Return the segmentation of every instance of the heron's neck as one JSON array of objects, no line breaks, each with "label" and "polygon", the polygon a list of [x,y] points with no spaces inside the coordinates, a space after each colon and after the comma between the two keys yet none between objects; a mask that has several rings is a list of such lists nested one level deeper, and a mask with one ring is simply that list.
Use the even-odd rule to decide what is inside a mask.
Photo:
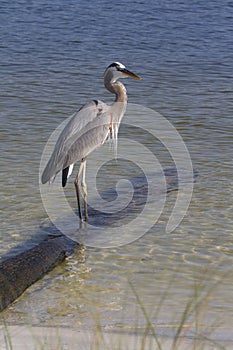
[{"label": "heron's neck", "polygon": [[116,95],[115,102],[120,102],[127,103],[127,94],[125,86],[120,82],[118,80],[117,82],[111,83],[110,82],[106,84],[105,83],[105,88],[106,86],[107,90]]}]

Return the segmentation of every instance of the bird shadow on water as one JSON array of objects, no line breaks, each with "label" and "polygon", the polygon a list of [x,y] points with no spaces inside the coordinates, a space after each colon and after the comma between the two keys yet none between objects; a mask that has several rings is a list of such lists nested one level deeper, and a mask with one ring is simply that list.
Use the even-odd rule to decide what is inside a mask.
[{"label": "bird shadow on water", "polygon": [[[96,208],[88,204],[88,227],[85,222],[79,223],[78,210],[74,210],[77,217],[77,227],[73,227],[73,231],[77,229],[80,233],[85,235],[88,231],[95,228],[102,229],[120,227],[129,223],[141,214],[147,202],[149,186],[147,178],[143,172],[142,174],[127,179],[131,185],[131,190],[129,194],[126,192],[129,191],[127,186],[124,196],[129,199],[128,203],[123,208],[112,210],[98,210],[98,200],[97,203]],[[159,184],[154,187],[155,191],[154,196],[155,199],[168,194],[169,193],[178,190],[179,186],[178,175],[176,167],[172,167],[165,169],[161,172],[157,172],[150,175],[154,182]],[[119,194],[115,185],[106,189],[99,191],[99,196],[105,201],[107,209],[111,208],[111,204],[116,201],[117,201]],[[46,221],[40,225],[40,229],[53,235],[61,234],[55,223],[51,223],[50,221]],[[198,175],[198,172],[194,169],[193,176],[194,181]],[[161,177],[165,178],[165,187],[161,186]],[[63,219],[69,224],[69,216]],[[188,177],[187,182],[191,180]]]},{"label": "bird shadow on water", "polygon": [[[100,211],[88,205],[88,213],[89,215],[88,224],[98,227],[107,227],[110,225],[113,227],[118,227],[122,225],[122,221],[126,224],[131,221],[137,216],[140,215],[148,199],[149,185],[145,174],[141,174],[134,177],[132,177],[127,180],[131,183],[133,190],[133,194],[131,199],[127,205],[123,209],[112,212],[108,212]],[[163,175],[159,172],[155,174],[151,174],[151,178],[153,178],[155,182],[158,180],[158,186],[154,186],[153,188],[155,192],[154,196],[158,198],[163,195],[174,191],[178,190],[178,176],[177,169],[174,167],[163,170]],[[113,187],[99,194],[105,200],[110,203],[109,204],[113,201],[117,200],[118,194],[116,189],[117,188]],[[164,188],[160,186],[161,182],[159,179],[164,176],[166,184]],[[197,175],[196,171],[194,173],[194,179]],[[125,195],[127,198],[127,188]]]}]

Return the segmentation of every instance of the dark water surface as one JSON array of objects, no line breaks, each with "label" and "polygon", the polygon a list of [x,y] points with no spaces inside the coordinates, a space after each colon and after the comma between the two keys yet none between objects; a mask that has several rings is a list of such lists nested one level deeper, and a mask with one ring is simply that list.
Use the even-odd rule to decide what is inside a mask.
[{"label": "dark water surface", "polygon": [[[105,327],[122,327],[127,330],[143,327],[145,319],[127,280],[131,280],[154,324],[171,325],[178,323],[186,303],[200,284],[199,293],[203,296],[216,284],[200,312],[200,327],[207,329],[210,325],[217,324],[224,328],[232,324],[233,314],[232,300],[233,294],[232,272],[233,254],[233,206],[232,202],[233,182],[232,170],[233,112],[232,80],[233,42],[233,6],[231,1],[141,1],[127,2],[56,0],[52,2],[40,0],[0,2],[0,53],[1,177],[1,205],[2,209],[0,255],[30,239],[43,233],[40,228],[47,216],[41,201],[38,180],[39,167],[42,151],[50,135],[59,124],[88,100],[95,98],[110,102],[112,97],[103,87],[102,79],[104,70],[111,62],[119,61],[144,78],[139,83],[128,79],[126,83],[130,102],[154,109],[169,120],[181,135],[190,153],[193,166],[199,173],[188,212],[181,224],[171,233],[166,233],[165,227],[176,196],[174,191],[168,196],[165,208],[157,224],[144,236],[132,244],[113,249],[102,249],[86,248],[81,259],[75,256],[32,287],[19,302],[13,305],[4,315],[9,323],[26,322],[43,325],[60,325],[88,327],[99,322]],[[169,154],[157,143],[156,155],[163,166],[173,166]],[[67,189],[67,197],[75,209],[73,178]],[[165,290],[167,295],[158,312]],[[110,176],[114,171],[114,166],[108,169]]]}]

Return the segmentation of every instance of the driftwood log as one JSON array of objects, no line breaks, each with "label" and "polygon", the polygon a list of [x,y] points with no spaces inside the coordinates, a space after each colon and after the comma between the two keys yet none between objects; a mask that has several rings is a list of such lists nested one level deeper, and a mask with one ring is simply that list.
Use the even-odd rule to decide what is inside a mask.
[{"label": "driftwood log", "polygon": [[4,310],[7,306],[17,299],[26,289],[63,261],[69,252],[70,254],[79,245],[64,235],[55,237],[49,238],[36,245],[36,246],[21,253],[13,257],[11,257],[0,263],[0,311]]}]

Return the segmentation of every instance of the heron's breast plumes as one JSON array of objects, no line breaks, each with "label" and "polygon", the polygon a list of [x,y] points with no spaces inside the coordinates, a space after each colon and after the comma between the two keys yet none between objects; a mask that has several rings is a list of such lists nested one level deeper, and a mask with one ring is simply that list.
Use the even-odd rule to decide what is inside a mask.
[{"label": "heron's breast plumes", "polygon": [[121,121],[125,113],[126,109],[127,102],[126,101],[124,102],[115,102],[111,107],[111,114],[110,133],[110,139],[112,140],[112,144],[114,152],[115,158],[117,158],[118,140],[118,134]]}]

